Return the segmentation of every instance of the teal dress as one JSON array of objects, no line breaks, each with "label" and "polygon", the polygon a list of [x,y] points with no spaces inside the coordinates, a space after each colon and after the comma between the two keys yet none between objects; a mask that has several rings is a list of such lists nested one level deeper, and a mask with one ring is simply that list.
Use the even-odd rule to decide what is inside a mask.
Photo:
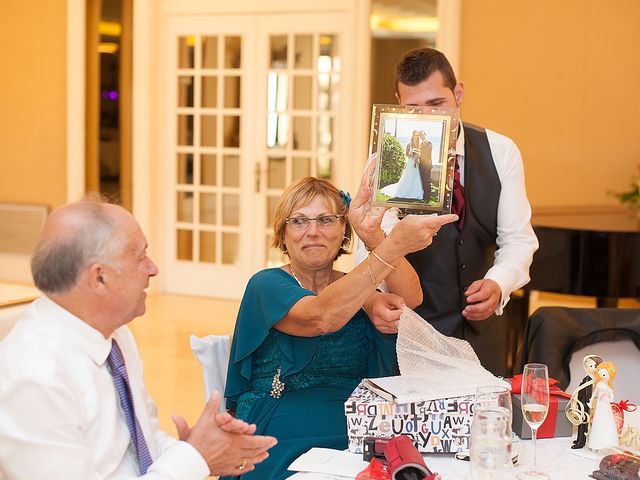
[{"label": "teal dress", "polygon": [[[239,311],[232,343],[225,394],[228,408],[236,410],[236,417],[257,425],[257,434],[275,436],[279,443],[269,451],[269,457],[252,471],[238,477],[221,477],[225,479],[238,478],[245,480],[278,480],[294,474],[286,469],[299,456],[313,447],[347,449],[347,434],[344,403],[362,378],[394,375],[398,373],[395,349],[395,335],[381,334],[375,329],[362,309],[338,332],[315,337],[297,337],[280,332],[272,328],[301,297],[316,294],[300,286],[294,278],[280,268],[262,270],[254,275],[248,283]],[[284,388],[279,398],[271,394],[274,377],[279,369]]]}]

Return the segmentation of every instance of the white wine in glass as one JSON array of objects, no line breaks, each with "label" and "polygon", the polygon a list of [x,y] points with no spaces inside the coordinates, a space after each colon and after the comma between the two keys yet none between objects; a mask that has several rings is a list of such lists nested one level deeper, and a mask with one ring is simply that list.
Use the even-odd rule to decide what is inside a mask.
[{"label": "white wine in glass", "polygon": [[522,409],[524,417],[529,426],[537,431],[546,418],[548,409],[548,405],[531,403],[531,404],[522,405]]},{"label": "white wine in glass", "polygon": [[536,447],[537,431],[546,418],[549,404],[549,393],[548,372],[547,365],[533,363],[524,365],[522,377],[521,400],[521,405],[524,418],[532,430],[533,454],[533,468],[529,471],[520,473],[516,476],[522,480],[529,480],[550,479],[549,475],[545,473],[537,471],[536,466]]}]

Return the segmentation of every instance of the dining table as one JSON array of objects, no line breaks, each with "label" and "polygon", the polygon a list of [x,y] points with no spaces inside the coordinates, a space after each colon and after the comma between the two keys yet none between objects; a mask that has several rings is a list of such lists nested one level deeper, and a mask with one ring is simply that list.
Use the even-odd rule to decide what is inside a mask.
[{"label": "dining table", "polygon": [[[537,470],[547,473],[551,479],[564,480],[588,479],[591,473],[598,469],[599,463],[604,454],[594,452],[586,448],[575,450],[571,449],[572,437],[559,437],[561,438],[537,439]],[[362,455],[345,452],[338,452],[335,460],[323,459],[317,465],[328,464],[336,465],[345,460],[345,465],[351,462],[349,468],[345,467],[341,473],[333,472],[320,466],[316,468],[311,467],[303,469],[312,471],[299,471],[289,478],[296,480],[352,480],[357,477],[353,472],[368,465],[362,459]],[[423,455],[425,463],[430,470],[439,474],[442,480],[472,480],[470,462],[456,459],[453,455],[441,454],[428,454]],[[517,474],[531,469],[533,462],[533,449],[532,440],[519,440],[514,443],[514,457],[517,453],[517,460],[510,474],[504,479],[515,479]]]}]

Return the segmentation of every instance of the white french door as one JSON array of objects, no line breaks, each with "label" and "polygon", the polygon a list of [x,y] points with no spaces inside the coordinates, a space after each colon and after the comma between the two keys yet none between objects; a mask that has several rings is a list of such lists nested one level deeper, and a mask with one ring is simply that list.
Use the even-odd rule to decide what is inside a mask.
[{"label": "white french door", "polygon": [[259,144],[258,194],[256,198],[257,211],[263,213],[260,217],[264,249],[257,245],[259,267],[279,265],[285,262],[284,254],[270,246],[273,235],[272,229],[275,207],[284,189],[297,179],[307,176],[314,176],[328,179],[339,184],[344,177],[338,160],[347,161],[347,154],[340,150],[343,143],[343,123],[349,113],[343,108],[346,46],[347,38],[343,15],[324,14],[304,15],[293,14],[289,15],[265,15],[260,17],[258,33],[262,65],[266,67],[260,73],[263,87],[259,89],[258,105],[266,107],[262,114],[263,121],[257,124]]},{"label": "white french door", "polygon": [[164,279],[165,291],[239,299],[251,274],[265,266],[283,263],[282,254],[271,247],[271,228],[275,206],[283,190],[295,179],[310,175],[325,177],[337,183],[348,181],[340,162],[348,162],[347,130],[352,115],[343,103],[345,88],[350,79],[348,69],[351,38],[347,33],[345,14],[307,14],[275,15],[221,15],[173,16],[168,18],[166,34],[165,109],[166,113],[164,153],[166,212],[160,212],[165,219]]}]

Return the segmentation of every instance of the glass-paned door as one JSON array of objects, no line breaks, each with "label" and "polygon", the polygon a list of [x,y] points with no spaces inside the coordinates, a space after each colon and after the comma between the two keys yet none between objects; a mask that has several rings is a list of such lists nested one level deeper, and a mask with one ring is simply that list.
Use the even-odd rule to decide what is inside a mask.
[{"label": "glass-paned door", "polygon": [[346,34],[342,27],[342,18],[338,15],[314,15],[312,21],[309,16],[292,15],[262,18],[259,34],[266,49],[266,64],[264,97],[260,100],[266,107],[264,130],[258,137],[262,140],[261,165],[259,181],[261,198],[266,221],[263,236],[265,245],[263,260],[266,266],[274,266],[286,263],[286,257],[278,250],[271,246],[273,235],[272,226],[276,205],[284,189],[297,179],[307,176],[315,176],[336,181],[336,159],[340,157],[338,146],[340,135],[339,129],[341,108],[342,74],[345,51]]},{"label": "glass-paned door", "polygon": [[242,17],[214,17],[205,22],[203,18],[177,18],[170,21],[168,38],[167,99],[168,178],[169,212],[167,251],[170,279],[166,279],[168,291],[237,298],[241,293],[241,286],[253,269],[253,258],[245,253],[251,251],[253,220],[251,216],[252,188],[250,147],[252,124],[248,119],[254,104],[248,78],[252,77],[255,61],[252,57],[253,19]]},{"label": "glass-paned door", "polygon": [[168,21],[166,84],[167,179],[165,195],[169,196],[166,226],[165,289],[170,292],[239,298],[251,274],[267,266],[280,265],[286,261],[279,252],[271,247],[274,208],[284,189],[296,179],[309,175],[335,180],[340,174],[338,159],[346,157],[340,149],[343,108],[345,32],[342,15],[296,14],[289,15],[179,16]]},{"label": "glass-paned door", "polygon": [[224,265],[237,265],[239,261],[240,194],[240,117],[242,72],[241,68],[241,36],[220,34],[212,36],[206,35],[178,36],[177,106],[176,115],[177,141],[175,149],[177,163],[176,206],[177,235],[176,254],[178,259],[183,260]]}]

